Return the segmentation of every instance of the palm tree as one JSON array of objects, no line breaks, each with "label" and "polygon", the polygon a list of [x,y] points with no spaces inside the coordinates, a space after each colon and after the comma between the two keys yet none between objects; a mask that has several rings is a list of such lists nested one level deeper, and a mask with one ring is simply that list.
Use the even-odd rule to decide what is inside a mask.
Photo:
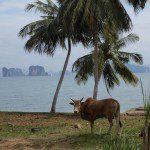
[{"label": "palm tree", "polygon": [[[108,92],[109,92],[109,89],[113,89],[115,85],[119,85],[120,83],[120,77],[123,79],[126,84],[136,85],[138,81],[138,79],[126,65],[128,62],[133,61],[136,63],[142,64],[143,60],[141,55],[136,53],[131,53],[122,51],[122,49],[126,47],[127,45],[128,44],[136,42],[140,39],[139,38],[138,36],[134,34],[129,34],[129,35],[120,39],[119,40],[119,36],[115,36],[114,38],[110,37],[109,38],[103,37],[104,38],[105,38],[103,42],[99,47],[99,56],[98,54],[99,62],[99,80],[98,78],[99,82],[102,76],[103,76],[104,81]],[[75,78],[77,81],[79,85],[81,82],[86,83],[86,82],[90,76],[93,76],[93,67],[94,63],[92,58],[93,52],[78,59],[77,59],[73,65],[73,69],[72,69],[76,74]]]},{"label": "palm tree", "polygon": [[[72,1],[66,0],[60,8],[59,15],[63,18],[65,26],[71,26],[75,30],[79,28],[82,29],[84,33],[88,34],[92,41],[94,46],[93,58],[94,62],[93,71],[94,69],[94,83],[93,98],[97,99],[98,87],[98,48],[101,42],[100,40],[99,42],[99,37],[103,27],[103,25],[102,25],[105,20],[106,19],[110,18],[110,20],[114,21],[117,27],[121,30],[129,30],[131,27],[131,22],[130,18],[124,8],[121,4],[120,2],[115,1],[115,3],[110,1],[98,0],[76,0]],[[118,13],[118,11],[115,11],[119,9],[121,13]]]},{"label": "palm tree", "polygon": [[[119,0],[107,0],[109,1],[103,0],[77,0],[71,1],[73,0],[67,0],[62,3],[62,4],[60,8],[59,15],[63,18],[64,22],[65,25],[74,29],[74,30],[78,30],[78,28],[85,33],[89,35],[89,36],[93,42],[94,48],[93,57],[94,63],[93,67],[94,73],[94,85],[93,98],[97,99],[98,85],[98,56],[98,48],[101,42],[99,39],[103,26],[103,21],[104,23],[106,19],[113,21],[116,27],[117,28],[122,31],[127,31],[132,28],[132,24],[130,18],[127,13],[122,4]],[[131,3],[136,11],[141,8],[144,8],[145,4],[148,0],[127,0],[130,5]]]},{"label": "palm tree", "polygon": [[[27,12],[33,9],[37,12],[37,11],[42,13],[41,20],[36,21],[26,25],[20,30],[19,35],[23,38],[30,36],[25,45],[25,49],[29,52],[34,51],[39,53],[40,54],[46,54],[50,56],[53,56],[55,52],[57,46],[59,45],[63,48],[67,49],[68,50],[66,58],[61,75],[54,96],[51,108],[51,112],[54,113],[56,110],[56,105],[59,91],[61,87],[61,85],[63,81],[66,70],[70,56],[71,52],[71,43],[76,44],[74,43],[78,43],[81,39],[81,41],[85,41],[83,36],[78,34],[74,34],[74,38],[71,34],[71,33],[68,28],[62,26],[62,24],[57,18],[59,7],[58,7],[50,0],[46,0],[46,3],[39,1],[38,1],[33,4],[28,4],[26,8]],[[66,40],[68,43],[68,48],[66,48]],[[86,46],[86,41],[84,43]]]}]

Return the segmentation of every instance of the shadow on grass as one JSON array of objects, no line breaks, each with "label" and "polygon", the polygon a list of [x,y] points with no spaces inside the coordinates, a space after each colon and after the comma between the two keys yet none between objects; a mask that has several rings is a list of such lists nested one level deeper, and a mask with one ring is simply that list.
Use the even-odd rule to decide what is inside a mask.
[{"label": "shadow on grass", "polygon": [[79,148],[79,146],[82,150],[82,148],[86,149],[95,148],[101,148],[102,145],[107,144],[108,144],[110,140],[113,140],[113,136],[110,134],[104,133],[96,134],[92,134],[88,133],[90,134],[82,134],[75,136],[76,135],[72,136],[68,136],[66,140],[70,141],[71,146],[75,148]]},{"label": "shadow on grass", "polygon": [[71,136],[67,137],[70,142],[70,146],[74,148],[75,149],[84,149],[88,150],[95,149],[108,149],[117,150],[115,149],[122,150],[120,149],[129,150],[139,149],[143,148],[141,147],[142,145],[138,143],[135,139],[128,139],[130,138],[126,135],[124,135],[118,136],[120,135],[112,134],[101,133],[99,134],[81,134],[77,136]]},{"label": "shadow on grass", "polygon": [[[120,149],[123,145],[125,148],[129,148],[126,150],[132,150],[136,148],[138,148],[137,147],[132,139],[131,142],[128,137],[121,136],[116,138],[116,136],[112,133],[113,134],[100,133],[96,134],[84,133],[79,133],[81,134],[68,135],[64,136],[60,136],[57,138],[46,138],[42,137],[38,138],[37,137],[27,138],[20,140],[20,141],[13,144],[13,148],[16,149],[20,149],[24,148],[29,149],[27,148],[40,149],[64,149],[66,150],[71,149],[84,150],[99,149],[99,150],[104,148],[104,146],[108,149],[110,149],[111,144],[112,146],[112,150],[116,150],[116,146],[119,147],[119,150],[122,150]],[[54,137],[56,136],[54,133]]]},{"label": "shadow on grass", "polygon": [[30,147],[35,148],[44,148],[42,147],[49,149],[67,149],[93,149],[97,148],[99,149],[101,148],[103,144],[107,144],[107,141],[112,138],[111,135],[105,134],[79,134],[81,135],[76,135],[68,136],[64,138],[62,138],[55,140],[42,139],[38,139],[30,140],[31,145],[30,146]]}]

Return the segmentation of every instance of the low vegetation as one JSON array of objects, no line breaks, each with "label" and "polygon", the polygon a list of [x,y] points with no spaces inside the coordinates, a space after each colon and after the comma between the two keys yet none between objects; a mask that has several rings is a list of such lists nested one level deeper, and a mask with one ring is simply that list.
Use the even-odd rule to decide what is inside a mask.
[{"label": "low vegetation", "polygon": [[[79,117],[72,114],[65,113],[61,114],[57,114],[41,113],[8,113],[0,112],[0,149],[20,149],[24,148],[37,149],[58,149],[56,150],[63,149],[75,149],[82,150],[87,149],[85,150],[96,149],[110,149],[109,145],[111,144],[111,149],[116,148],[116,144],[114,143],[118,143],[118,148],[130,149],[134,150],[137,147],[141,148],[143,140],[139,136],[144,123],[144,117],[140,116],[130,116],[122,115],[121,118],[123,125],[121,137],[117,136],[118,137],[116,140],[115,131],[115,125],[111,134],[106,134],[109,127],[109,122],[105,119],[100,119],[95,122],[94,134],[90,134],[90,126],[88,122],[83,120]],[[31,128],[38,128],[40,131],[31,132]],[[125,142],[129,143],[127,148],[123,147]]]}]

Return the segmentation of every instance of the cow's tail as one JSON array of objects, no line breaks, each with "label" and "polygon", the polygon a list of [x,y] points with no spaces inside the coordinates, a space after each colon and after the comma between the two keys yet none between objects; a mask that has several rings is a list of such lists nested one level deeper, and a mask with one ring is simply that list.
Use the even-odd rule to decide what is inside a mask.
[{"label": "cow's tail", "polygon": [[119,121],[120,128],[122,128],[122,124],[120,120]]},{"label": "cow's tail", "polygon": [[121,129],[122,125],[122,124],[120,120],[120,104],[118,102],[118,106],[116,118],[117,123],[120,127]]}]

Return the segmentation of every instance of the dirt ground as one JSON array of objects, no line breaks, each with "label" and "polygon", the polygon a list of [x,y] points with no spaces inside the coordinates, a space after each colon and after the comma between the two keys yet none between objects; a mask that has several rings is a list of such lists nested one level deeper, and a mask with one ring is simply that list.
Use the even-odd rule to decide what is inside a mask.
[{"label": "dirt ground", "polygon": [[[0,149],[5,150],[28,150],[39,149],[43,150],[48,149],[56,150],[77,149],[91,149],[90,147],[96,143],[97,138],[102,139],[98,143],[97,147],[101,146],[101,143],[109,138],[108,135],[105,134],[108,127],[108,123],[106,119],[101,119],[100,121],[96,121],[94,128],[95,128],[95,134],[90,136],[90,131],[89,122],[83,121],[80,117],[73,114],[67,114],[61,113],[53,115],[46,113],[0,113]],[[132,138],[137,137],[142,127],[143,121],[143,116],[131,116],[121,115],[121,119],[124,125],[124,132],[128,134]],[[32,133],[31,128],[38,128],[42,130],[33,132]],[[81,129],[75,126],[75,124],[81,125]],[[82,144],[84,141],[84,147]],[[137,124],[133,127],[133,126],[134,124]],[[137,140],[140,142],[140,139]],[[133,134],[134,131],[134,136]]]},{"label": "dirt ground", "polygon": [[[2,129],[2,128],[9,127],[9,128],[20,127],[22,128],[22,130],[26,127],[32,128],[33,127],[39,127],[39,126],[43,128],[49,126],[53,125],[54,126],[58,126],[58,122],[64,123],[67,122],[71,124],[70,126],[74,127],[73,126],[72,120],[77,119],[78,121],[79,117],[77,116],[66,114],[62,114],[50,115],[46,113],[1,113],[0,116],[0,133]],[[28,137],[25,136],[27,135],[22,134],[20,138],[16,134],[14,138],[13,135],[14,137],[13,132],[9,137],[5,136],[1,137],[0,140],[0,149],[4,150],[11,149],[23,149],[27,150],[38,149],[57,149],[57,143],[61,144],[62,142],[62,146],[58,149],[66,149],[67,145],[65,141],[66,140],[61,140],[53,141],[53,143],[52,145],[49,138],[47,138],[41,137],[35,133],[32,134]],[[50,136],[55,136],[60,134],[60,132],[54,131],[53,130],[50,132],[46,134],[50,134]]]}]

